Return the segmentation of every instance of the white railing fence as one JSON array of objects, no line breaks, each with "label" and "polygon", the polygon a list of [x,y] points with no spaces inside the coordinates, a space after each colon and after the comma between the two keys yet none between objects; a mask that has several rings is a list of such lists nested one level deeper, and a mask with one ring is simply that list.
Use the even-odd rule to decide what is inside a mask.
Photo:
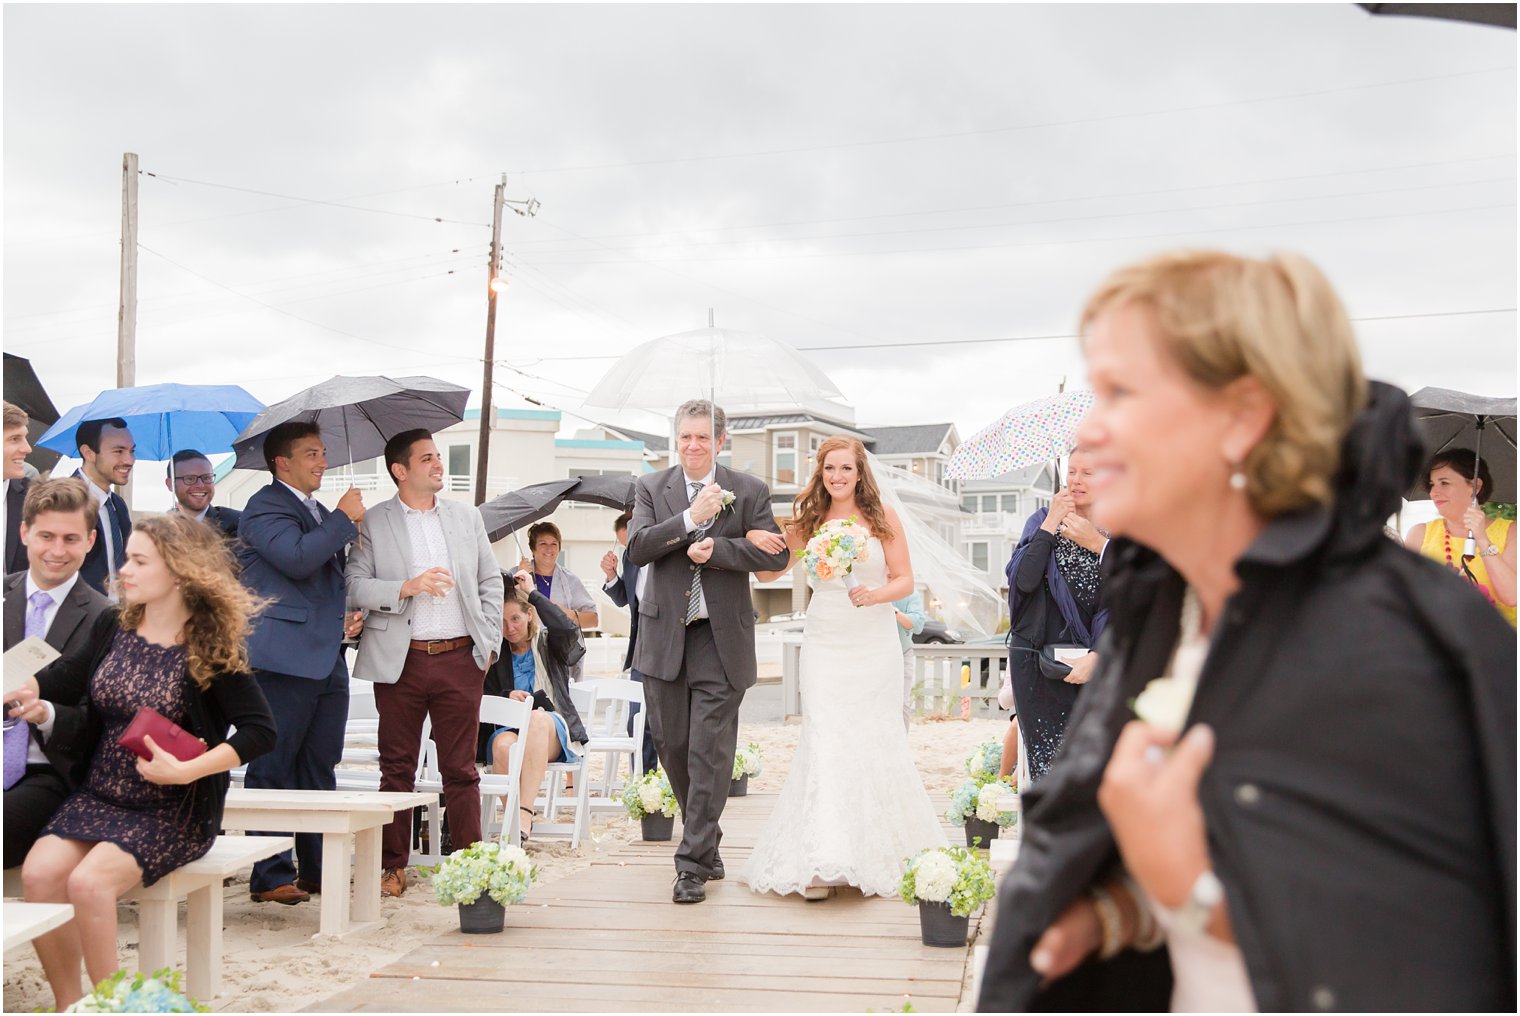
[{"label": "white railing fence", "polygon": [[[1007,649],[1002,646],[920,645],[913,648],[915,678],[911,694],[913,715],[961,716],[987,718],[1007,717],[1010,713],[997,705],[998,692],[1007,668]],[[782,640],[782,688],[783,716],[801,715],[799,668],[802,642],[800,633],[787,633]]]}]

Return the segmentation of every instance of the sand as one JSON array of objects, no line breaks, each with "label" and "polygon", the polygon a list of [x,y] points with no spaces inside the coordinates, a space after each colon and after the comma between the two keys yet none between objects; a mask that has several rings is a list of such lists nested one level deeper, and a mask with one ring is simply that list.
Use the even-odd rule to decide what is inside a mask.
[{"label": "sand", "polygon": [[[434,936],[457,929],[457,911],[437,905],[427,883],[414,873],[404,897],[382,901],[383,926],[339,940],[313,940],[319,914],[313,902],[292,907],[251,902],[246,874],[225,887],[225,957],[223,991],[210,1005],[219,1011],[290,1012],[307,1008],[400,958]],[[990,720],[926,719],[912,724],[910,742],[921,777],[930,793],[947,793],[963,776],[962,761],[978,742],[1001,739],[1007,721]],[[619,814],[604,813],[594,818],[591,839],[572,852],[567,841],[530,842],[530,851],[541,866],[541,881],[566,878],[638,836],[638,824]],[[801,728],[796,724],[743,724],[739,743],[756,742],[763,751],[763,771],[749,783],[755,793],[780,792]],[[4,1010],[29,1012],[53,1004],[34,952],[27,946],[6,955],[4,965]],[[123,904],[117,944],[123,967],[136,970],[136,908]]]}]

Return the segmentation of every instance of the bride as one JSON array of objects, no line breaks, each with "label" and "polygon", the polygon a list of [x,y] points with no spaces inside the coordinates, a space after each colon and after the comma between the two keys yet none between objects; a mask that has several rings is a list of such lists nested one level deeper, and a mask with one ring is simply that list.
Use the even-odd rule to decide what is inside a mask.
[{"label": "bride", "polygon": [[[824,899],[839,885],[857,886],[863,894],[896,895],[904,860],[924,848],[945,845],[946,839],[913,762],[902,720],[902,656],[892,603],[914,591],[908,545],[895,510],[883,504],[860,441],[833,436],[820,445],[813,477],[794,503],[793,518],[786,528],[785,546],[800,551],[822,523],[854,517],[871,532],[865,552],[851,573],[860,583],[849,590],[838,577],[825,581],[809,576],[813,592],[806,615],[800,667],[802,726],[800,740],[784,788],[740,878],[755,892],[800,893],[808,900]],[[749,538],[772,553],[783,545],[777,534],[754,531]],[[785,572],[759,573],[762,581],[771,581]]]}]

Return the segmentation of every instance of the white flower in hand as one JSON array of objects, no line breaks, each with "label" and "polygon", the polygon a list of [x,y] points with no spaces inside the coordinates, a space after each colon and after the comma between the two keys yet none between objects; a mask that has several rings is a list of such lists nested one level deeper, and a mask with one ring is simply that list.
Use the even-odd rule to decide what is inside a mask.
[{"label": "white flower in hand", "polygon": [[1174,735],[1180,734],[1186,721],[1195,689],[1193,685],[1165,677],[1150,681],[1135,700],[1134,711],[1138,718],[1158,730],[1168,732]]}]

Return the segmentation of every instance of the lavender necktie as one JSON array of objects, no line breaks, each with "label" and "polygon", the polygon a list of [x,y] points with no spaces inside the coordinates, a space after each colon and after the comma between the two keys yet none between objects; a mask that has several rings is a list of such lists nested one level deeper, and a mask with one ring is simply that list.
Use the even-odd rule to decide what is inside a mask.
[{"label": "lavender necktie", "polygon": [[24,633],[27,638],[45,636],[47,628],[46,619],[46,612],[54,603],[53,599],[47,592],[39,590],[31,595],[28,599],[28,611],[26,616]]}]

